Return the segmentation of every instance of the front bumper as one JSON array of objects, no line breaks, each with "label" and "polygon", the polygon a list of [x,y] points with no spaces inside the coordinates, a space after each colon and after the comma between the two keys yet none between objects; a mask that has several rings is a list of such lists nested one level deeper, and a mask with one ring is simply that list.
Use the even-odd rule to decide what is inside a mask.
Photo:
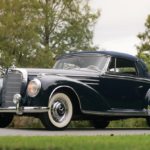
[{"label": "front bumper", "polygon": [[20,106],[21,100],[22,99],[20,94],[15,94],[13,97],[13,101],[16,105],[16,107],[0,107],[0,113],[16,113],[18,115],[22,115],[24,113],[41,113],[48,112],[49,108],[50,107],[32,107],[26,106],[28,107],[24,106]]},{"label": "front bumper", "polygon": [[22,115],[24,113],[41,113],[48,112],[49,108],[50,107],[18,107],[20,108],[16,107],[9,107],[5,108],[0,108],[0,113],[17,113],[15,114]]}]

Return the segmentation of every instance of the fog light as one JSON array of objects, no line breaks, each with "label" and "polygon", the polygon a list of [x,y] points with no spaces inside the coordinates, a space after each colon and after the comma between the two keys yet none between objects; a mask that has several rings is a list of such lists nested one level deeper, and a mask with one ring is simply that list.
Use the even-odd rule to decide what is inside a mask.
[{"label": "fog light", "polygon": [[16,104],[18,104],[21,100],[21,95],[19,94],[15,94],[13,98],[13,102]]}]

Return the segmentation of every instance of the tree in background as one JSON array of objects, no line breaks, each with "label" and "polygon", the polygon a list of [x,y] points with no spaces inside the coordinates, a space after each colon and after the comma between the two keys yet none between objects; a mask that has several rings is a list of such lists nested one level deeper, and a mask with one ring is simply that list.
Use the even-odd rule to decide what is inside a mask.
[{"label": "tree in background", "polygon": [[92,12],[92,11],[88,4],[90,0],[25,0],[0,0],[0,50],[1,56],[0,65],[4,68],[8,67],[12,65],[12,61],[15,61],[15,65],[19,67],[35,67],[50,68],[54,63],[55,59],[58,55],[70,52],[94,50],[98,49],[98,47],[94,46],[92,42],[93,38],[94,29],[96,22],[100,15],[100,11]]},{"label": "tree in background", "polygon": [[92,45],[94,27],[98,18],[99,18],[100,14],[99,10],[95,13],[91,13],[91,9],[88,4],[89,0],[42,0],[38,2],[40,3],[39,16],[37,17],[41,18],[42,25],[42,29],[40,34],[41,36],[41,44],[44,45],[46,50],[50,50],[54,53],[63,54],[67,52],[75,52],[81,50],[95,50],[98,48],[90,46]]},{"label": "tree in background", "polygon": [[150,15],[148,15],[145,25],[146,28],[144,33],[141,33],[136,36],[141,40],[141,41],[140,45],[136,46],[138,52],[137,57],[138,57],[143,60],[146,64],[148,68],[149,72],[150,70]]},{"label": "tree in background", "polygon": [[38,44],[37,44],[40,40],[40,39],[35,29],[36,29],[38,25],[31,16],[37,15],[33,13],[35,12],[30,13],[31,11],[31,5],[30,0],[0,0],[0,48],[1,58],[0,62],[1,66],[6,67],[10,66],[12,65],[12,61],[15,61],[15,63],[18,67],[23,66],[28,63],[31,56],[33,57],[34,56],[33,52],[38,48]]}]

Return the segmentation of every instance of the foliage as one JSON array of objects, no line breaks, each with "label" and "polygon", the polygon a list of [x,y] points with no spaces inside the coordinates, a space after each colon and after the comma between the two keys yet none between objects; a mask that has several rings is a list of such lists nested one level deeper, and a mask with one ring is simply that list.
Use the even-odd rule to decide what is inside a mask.
[{"label": "foliage", "polygon": [[6,67],[10,66],[13,62],[20,67],[20,66],[24,66],[26,63],[30,63],[30,58],[34,56],[33,51],[34,50],[38,49],[37,43],[40,41],[39,37],[37,34],[35,29],[36,29],[38,25],[36,21],[34,21],[34,12],[30,12],[32,6],[30,0],[0,0],[0,44],[1,62],[1,66]]},{"label": "foliage", "polygon": [[150,70],[150,15],[148,15],[145,25],[145,29],[146,28],[144,33],[140,33],[136,36],[140,39],[140,43],[141,44],[137,45],[136,46],[138,52],[137,57],[138,57],[143,60],[146,64],[148,68],[149,72]]},{"label": "foliage", "polygon": [[31,117],[23,117],[15,116],[12,121],[8,127],[11,128],[44,128],[44,127],[39,119]]},{"label": "foliage", "polygon": [[124,68],[118,68],[118,72],[135,72],[135,68],[131,67],[128,67]]},{"label": "foliage", "polygon": [[96,22],[100,15],[100,11],[99,10],[95,13],[92,12],[90,7],[88,4],[89,0],[42,0],[44,1],[39,1],[38,18],[39,18],[42,25],[41,32],[39,33],[41,38],[41,43],[45,48],[47,51],[49,50],[58,55],[63,54],[69,52],[75,52],[81,50],[94,50],[98,48],[96,47],[91,47],[93,36],[93,32]]},{"label": "foliage", "polygon": [[136,118],[138,119],[133,118],[133,119],[119,120],[115,121],[111,121],[108,127],[109,128],[147,128],[148,127],[147,122],[145,118]]},{"label": "foliage", "polygon": [[87,50],[95,50],[99,47],[93,46],[92,40],[93,38],[94,27],[100,15],[100,11],[98,10],[93,12],[88,4],[90,0],[31,0],[0,0],[0,51],[1,55],[0,66],[6,68],[12,65],[12,61],[18,67],[36,67],[49,68],[53,66],[55,59],[58,55],[70,52],[82,51]]},{"label": "foliage", "polygon": [[[13,120],[9,126],[7,127],[12,128],[44,128],[44,127],[39,119],[31,117],[23,117],[15,116]],[[146,127],[147,129],[148,125],[147,124],[146,119],[142,118],[136,118],[138,119],[132,118],[134,119],[119,120],[115,121],[111,121],[108,127],[109,128],[140,128],[144,127],[144,128]],[[91,123],[90,125],[89,121],[71,121],[71,122],[68,127],[69,128],[92,128]]]},{"label": "foliage", "polygon": [[3,150],[16,150],[20,149],[25,150],[31,150],[37,149],[35,150],[45,149],[50,150],[48,149],[55,150],[77,150],[75,149],[90,150],[92,149],[97,150],[101,149],[104,150],[131,150],[131,149],[138,150],[146,150],[150,148],[149,142],[150,140],[150,135],[116,135],[111,135],[103,136],[105,135],[102,135],[98,136],[41,136],[33,136],[29,137],[15,136],[10,136],[0,137],[0,149]]},{"label": "foliage", "polygon": [[148,70],[150,73],[150,52],[145,53],[141,52],[143,53],[138,53],[137,57],[143,60],[146,64]]},{"label": "foliage", "polygon": [[[13,119],[13,120],[8,127],[11,128],[45,128],[39,119],[31,117],[23,117],[15,116]],[[88,121],[72,121],[69,126],[69,128],[84,128],[91,127],[91,126]]]},{"label": "foliage", "polygon": [[71,122],[68,127],[69,128],[87,128],[92,127],[90,123],[88,122],[90,121],[71,121]]}]

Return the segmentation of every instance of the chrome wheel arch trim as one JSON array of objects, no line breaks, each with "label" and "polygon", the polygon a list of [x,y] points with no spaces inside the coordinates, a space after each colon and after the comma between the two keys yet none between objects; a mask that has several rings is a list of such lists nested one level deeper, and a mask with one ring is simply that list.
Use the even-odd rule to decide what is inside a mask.
[{"label": "chrome wheel arch trim", "polygon": [[82,113],[82,107],[81,106],[80,99],[77,93],[72,87],[64,85],[60,86],[59,86],[54,89],[51,93],[49,98],[49,102],[50,101],[52,97],[56,90],[60,89],[61,88],[68,88],[72,90],[76,95],[79,103],[79,106]]}]

